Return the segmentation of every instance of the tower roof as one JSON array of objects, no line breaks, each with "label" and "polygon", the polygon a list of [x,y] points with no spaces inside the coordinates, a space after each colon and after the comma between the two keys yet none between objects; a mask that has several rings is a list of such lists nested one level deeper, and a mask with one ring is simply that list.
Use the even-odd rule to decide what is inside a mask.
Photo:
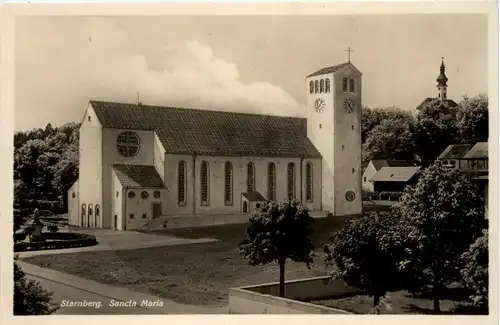
[{"label": "tower roof", "polygon": [[308,75],[307,77],[311,77],[325,74],[334,73],[337,71],[346,67],[352,67],[357,73],[361,74],[361,72],[350,62],[346,62],[344,63],[338,64],[336,65],[323,68],[313,73]]},{"label": "tower roof", "polygon": [[435,80],[438,82],[438,86],[447,86],[447,83],[448,79],[446,76],[445,71],[444,58],[442,58],[442,63],[440,67],[440,73],[437,79]]}]

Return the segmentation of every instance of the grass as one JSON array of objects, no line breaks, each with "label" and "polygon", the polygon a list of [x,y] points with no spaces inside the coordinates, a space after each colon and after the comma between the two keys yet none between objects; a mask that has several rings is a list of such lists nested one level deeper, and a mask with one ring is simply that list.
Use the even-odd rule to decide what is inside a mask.
[{"label": "grass", "polygon": [[[157,235],[167,235],[188,238],[218,238],[220,242],[160,247],[118,251],[104,251],[50,255],[42,255],[25,258],[23,261],[107,284],[123,286],[130,289],[155,295],[181,303],[203,305],[222,306],[227,304],[228,288],[268,282],[275,282],[279,280],[279,270],[276,264],[253,267],[239,256],[237,244],[244,239],[247,224],[182,229],[176,229],[157,231]],[[316,220],[312,239],[318,253],[314,260],[314,265],[308,270],[305,264],[288,261],[286,265],[286,280],[315,276],[326,275],[328,271],[324,265],[322,248],[334,232],[342,228],[346,218],[331,217]]]},{"label": "grass", "polygon": [[[413,295],[405,291],[397,291],[395,292],[390,292],[383,298],[380,310],[380,314],[436,314],[433,310],[433,302],[430,297]],[[369,314],[373,309],[373,298],[366,295],[353,295],[355,296],[324,300],[313,300],[308,302],[315,304],[344,310],[352,312],[356,314]],[[441,314],[480,314],[482,313],[472,306],[462,294],[459,294],[454,297],[451,295],[440,301]]]}]

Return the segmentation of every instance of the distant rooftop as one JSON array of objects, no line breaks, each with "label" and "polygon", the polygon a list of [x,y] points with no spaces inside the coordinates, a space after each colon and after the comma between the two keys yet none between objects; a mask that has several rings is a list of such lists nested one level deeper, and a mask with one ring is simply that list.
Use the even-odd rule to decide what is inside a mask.
[{"label": "distant rooftop", "polygon": [[333,73],[345,67],[347,67],[349,66],[353,68],[360,73],[358,69],[350,62],[345,62],[347,63],[344,63],[336,65],[323,68],[307,76],[308,77],[312,77],[314,76],[326,74]]},{"label": "distant rooftop", "polygon": [[420,170],[421,166],[410,166],[408,167],[382,167],[371,179],[372,182],[378,181],[387,182],[407,182]]},{"label": "distant rooftop", "polygon": [[454,145],[449,145],[441,154],[438,158],[439,159],[458,159],[462,158],[468,153],[471,148],[471,144],[452,144]]},{"label": "distant rooftop", "polygon": [[488,157],[488,142],[477,142],[468,153],[464,155],[463,159],[487,159]]}]

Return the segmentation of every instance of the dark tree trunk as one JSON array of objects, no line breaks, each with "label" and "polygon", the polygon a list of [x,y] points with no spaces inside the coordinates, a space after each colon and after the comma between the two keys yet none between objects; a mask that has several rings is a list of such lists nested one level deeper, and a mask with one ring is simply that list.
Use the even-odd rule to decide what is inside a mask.
[{"label": "dark tree trunk", "polygon": [[436,260],[434,269],[433,290],[433,308],[434,312],[439,313],[440,311],[440,299],[441,293],[440,272],[440,268],[439,261],[437,261]]},{"label": "dark tree trunk", "polygon": [[279,296],[284,298],[285,296],[285,259],[281,258],[279,259],[280,277],[279,282],[280,280],[279,289]]}]

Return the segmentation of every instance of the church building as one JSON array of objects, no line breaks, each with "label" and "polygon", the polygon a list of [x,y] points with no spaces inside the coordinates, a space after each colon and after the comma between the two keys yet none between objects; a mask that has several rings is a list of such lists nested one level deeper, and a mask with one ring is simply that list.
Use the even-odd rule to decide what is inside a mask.
[{"label": "church building", "polygon": [[116,229],[139,229],[153,220],[168,216],[216,216],[247,215],[269,200],[299,200],[312,211],[322,211],[337,216],[358,214],[362,213],[361,188],[361,72],[350,62],[318,70],[307,77],[304,89],[307,94],[306,118],[287,117],[218,111],[98,101],[89,101],[80,127],[79,180],[68,190],[69,224],[85,227]]}]

